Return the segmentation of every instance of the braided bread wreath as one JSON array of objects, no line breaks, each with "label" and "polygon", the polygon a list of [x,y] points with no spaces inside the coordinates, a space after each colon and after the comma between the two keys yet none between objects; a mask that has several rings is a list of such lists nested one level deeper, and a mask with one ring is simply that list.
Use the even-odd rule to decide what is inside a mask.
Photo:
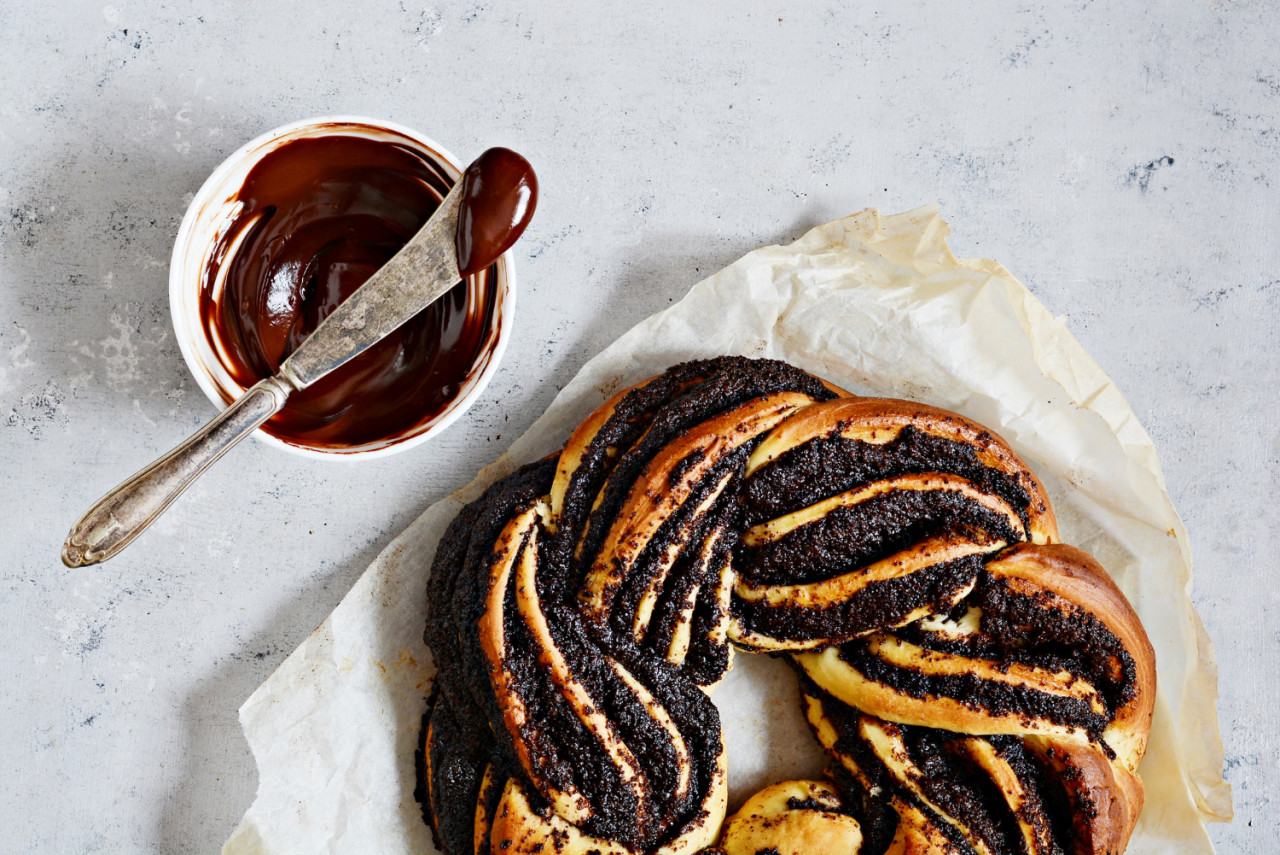
[{"label": "braided bread wreath", "polygon": [[[1144,800],[1136,770],[1148,738],[1155,690],[1154,653],[1131,606],[1099,564],[1079,549],[1058,543],[1054,514],[1040,481],[998,435],[956,414],[907,401],[854,397],[784,362],[724,357],[682,364],[615,396],[579,426],[558,455],[518,469],[457,515],[441,541],[429,578],[426,632],[439,672],[421,737],[419,799],[443,853],[601,855],[643,853],[1120,853],[1126,845]],[[831,761],[827,781],[792,781],[766,787],[726,821],[726,752],[711,692],[729,667],[734,649],[786,656],[798,674],[805,716]]]}]

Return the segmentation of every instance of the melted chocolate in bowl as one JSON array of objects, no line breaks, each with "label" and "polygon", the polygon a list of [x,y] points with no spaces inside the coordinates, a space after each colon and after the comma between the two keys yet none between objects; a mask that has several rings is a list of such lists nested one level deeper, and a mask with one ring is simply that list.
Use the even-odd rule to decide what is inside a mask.
[{"label": "melted chocolate in bowl", "polygon": [[[273,374],[319,323],[398,251],[426,222],[454,181],[410,139],[399,142],[342,134],[291,139],[265,155],[249,172],[235,197],[243,206],[212,248],[202,273],[199,304],[202,329],[227,372],[244,388]],[[367,352],[305,389],[291,394],[285,407],[262,428],[285,443],[331,450],[351,449],[407,436],[442,413],[456,399],[494,338],[497,266],[491,266],[470,277]]]}]

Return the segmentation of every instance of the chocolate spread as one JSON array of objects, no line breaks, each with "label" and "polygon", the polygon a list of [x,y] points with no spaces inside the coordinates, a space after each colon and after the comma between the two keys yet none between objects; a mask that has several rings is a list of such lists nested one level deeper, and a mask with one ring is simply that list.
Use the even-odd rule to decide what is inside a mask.
[{"label": "chocolate spread", "polygon": [[[448,191],[452,180],[407,137],[403,143],[338,134],[290,141],[264,156],[249,173],[236,197],[244,206],[211,253],[200,290],[203,327],[228,372],[244,387],[273,374],[320,322],[388,260],[422,227]],[[495,321],[496,269],[490,266],[462,283],[364,354],[309,387],[291,394],[284,408],[264,428],[286,442],[310,447],[350,448],[405,435],[442,412],[459,393],[491,336]]]}]

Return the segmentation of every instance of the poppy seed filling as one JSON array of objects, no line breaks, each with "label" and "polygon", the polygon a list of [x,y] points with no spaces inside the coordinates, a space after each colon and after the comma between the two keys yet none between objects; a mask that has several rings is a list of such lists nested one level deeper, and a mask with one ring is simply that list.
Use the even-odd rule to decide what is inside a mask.
[{"label": "poppy seed filling", "polygon": [[[1143,788],[1135,770],[1145,748],[1154,696],[1154,658],[1137,616],[1103,569],[1085,553],[1059,543],[1051,505],[1038,478],[997,435],[957,414],[905,401],[854,397],[784,362],[723,357],[682,364],[616,395],[578,426],[558,455],[519,468],[461,510],[442,538],[429,574],[425,635],[439,669],[421,732],[418,799],[443,853],[664,853],[785,851],[789,835],[871,855],[902,845],[920,852],[1122,852],[1141,808]],[[713,689],[730,666],[734,650],[784,655],[800,676],[802,706],[814,735],[832,759],[828,781],[776,784],[726,821],[727,761]]]}]

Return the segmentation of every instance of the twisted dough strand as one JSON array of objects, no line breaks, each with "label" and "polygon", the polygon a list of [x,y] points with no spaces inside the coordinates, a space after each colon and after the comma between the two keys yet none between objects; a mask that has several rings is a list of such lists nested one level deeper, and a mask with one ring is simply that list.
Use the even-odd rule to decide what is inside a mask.
[{"label": "twisted dough strand", "polygon": [[577,428],[558,457],[525,467],[462,511],[442,541],[429,584],[427,639],[442,666],[423,737],[424,807],[445,853],[693,853],[717,842],[727,801],[726,756],[710,692],[730,663],[732,648],[788,654],[800,675],[806,717],[833,762],[832,783],[794,782],[767,787],[730,820],[720,845],[726,853],[841,847],[851,852],[1119,853],[1143,803],[1136,767],[1145,748],[1154,694],[1154,656],[1134,612],[1100,566],[1081,551],[1060,544],[1051,505],[1038,479],[999,436],[956,414],[902,400],[855,398],[782,362],[723,358],[683,365],[616,395]]}]

